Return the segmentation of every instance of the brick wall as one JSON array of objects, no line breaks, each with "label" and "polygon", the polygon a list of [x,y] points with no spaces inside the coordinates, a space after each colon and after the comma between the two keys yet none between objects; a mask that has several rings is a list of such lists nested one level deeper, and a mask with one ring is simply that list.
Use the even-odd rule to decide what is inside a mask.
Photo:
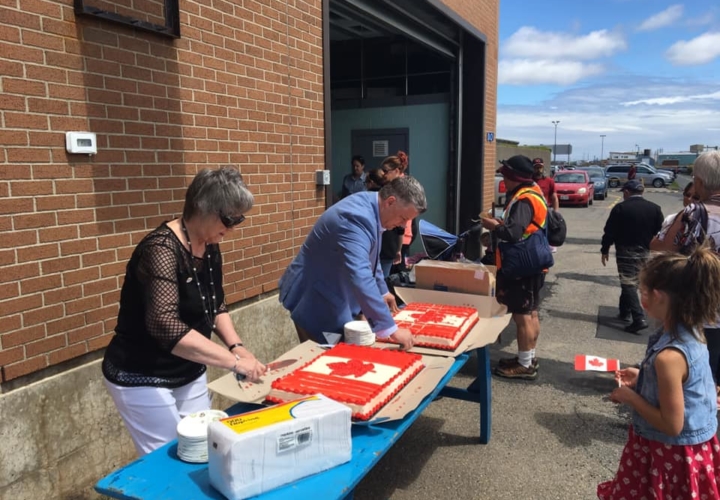
[{"label": "brick wall", "polygon": [[[323,166],[323,109],[321,0],[248,0],[180,1],[182,38],[175,40],[73,15],[72,0],[1,0],[0,5],[0,145],[0,312],[0,381],[7,381],[105,347],[114,328],[125,265],[135,244],[151,229],[181,212],[186,185],[199,168],[230,164],[239,166],[257,201],[248,221],[223,242],[227,296],[229,304],[274,290],[280,275],[295,254],[309,226],[323,210],[324,197],[315,189],[313,172]],[[64,132],[76,130],[98,133],[98,154],[92,157],[69,155],[64,150]]]},{"label": "brick wall", "polygon": [[[474,26],[487,37],[486,56],[486,81],[485,110],[484,137],[486,132],[496,132],[497,88],[499,37],[499,0],[442,0],[444,4],[448,6],[464,19]],[[485,141],[484,170],[483,210],[489,209],[494,197],[494,174],[497,164],[496,147],[495,142],[489,143]]]}]

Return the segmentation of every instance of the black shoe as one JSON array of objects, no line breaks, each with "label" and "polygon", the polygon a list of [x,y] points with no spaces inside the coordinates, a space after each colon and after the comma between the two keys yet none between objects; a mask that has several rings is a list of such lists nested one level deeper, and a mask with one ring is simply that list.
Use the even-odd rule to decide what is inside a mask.
[{"label": "black shoe", "polygon": [[616,316],[616,320],[617,319],[624,322],[630,322],[632,321],[632,317],[630,313],[626,314],[620,313]]},{"label": "black shoe", "polygon": [[643,319],[633,321],[630,325],[626,326],[624,330],[627,332],[635,334],[644,329],[648,328],[648,323]]}]

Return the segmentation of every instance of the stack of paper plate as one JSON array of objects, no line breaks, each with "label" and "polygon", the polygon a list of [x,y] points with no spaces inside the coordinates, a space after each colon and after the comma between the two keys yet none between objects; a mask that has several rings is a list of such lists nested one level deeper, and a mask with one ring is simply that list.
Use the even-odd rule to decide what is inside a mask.
[{"label": "stack of paper plate", "polygon": [[179,458],[184,461],[194,463],[203,463],[208,461],[207,429],[210,422],[229,416],[226,413],[218,410],[206,410],[204,411],[191,414],[182,419],[177,425],[178,443],[177,453]]},{"label": "stack of paper plate", "polygon": [[375,343],[375,335],[367,321],[352,321],[344,324],[345,342],[351,344],[367,346],[371,345]]}]

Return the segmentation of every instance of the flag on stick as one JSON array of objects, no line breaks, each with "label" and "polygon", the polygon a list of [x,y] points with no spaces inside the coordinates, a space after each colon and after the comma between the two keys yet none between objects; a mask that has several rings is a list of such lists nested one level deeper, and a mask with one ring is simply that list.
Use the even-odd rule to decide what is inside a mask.
[{"label": "flag on stick", "polygon": [[575,355],[575,371],[616,371],[620,369],[620,364],[618,359],[609,359],[588,355]]}]

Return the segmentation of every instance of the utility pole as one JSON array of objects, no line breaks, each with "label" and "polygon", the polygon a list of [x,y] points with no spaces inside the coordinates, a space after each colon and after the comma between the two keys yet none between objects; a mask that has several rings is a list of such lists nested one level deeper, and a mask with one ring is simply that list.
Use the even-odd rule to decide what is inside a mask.
[{"label": "utility pole", "polygon": [[555,130],[554,137],[553,158],[553,164],[557,163],[556,162],[556,156],[557,136],[557,127],[560,122],[559,120],[555,121],[552,121],[553,126],[554,124]]},{"label": "utility pole", "polygon": [[600,135],[601,139],[601,150],[600,161],[602,164],[602,162],[604,158],[604,139],[606,136],[606,134],[602,134]]}]

